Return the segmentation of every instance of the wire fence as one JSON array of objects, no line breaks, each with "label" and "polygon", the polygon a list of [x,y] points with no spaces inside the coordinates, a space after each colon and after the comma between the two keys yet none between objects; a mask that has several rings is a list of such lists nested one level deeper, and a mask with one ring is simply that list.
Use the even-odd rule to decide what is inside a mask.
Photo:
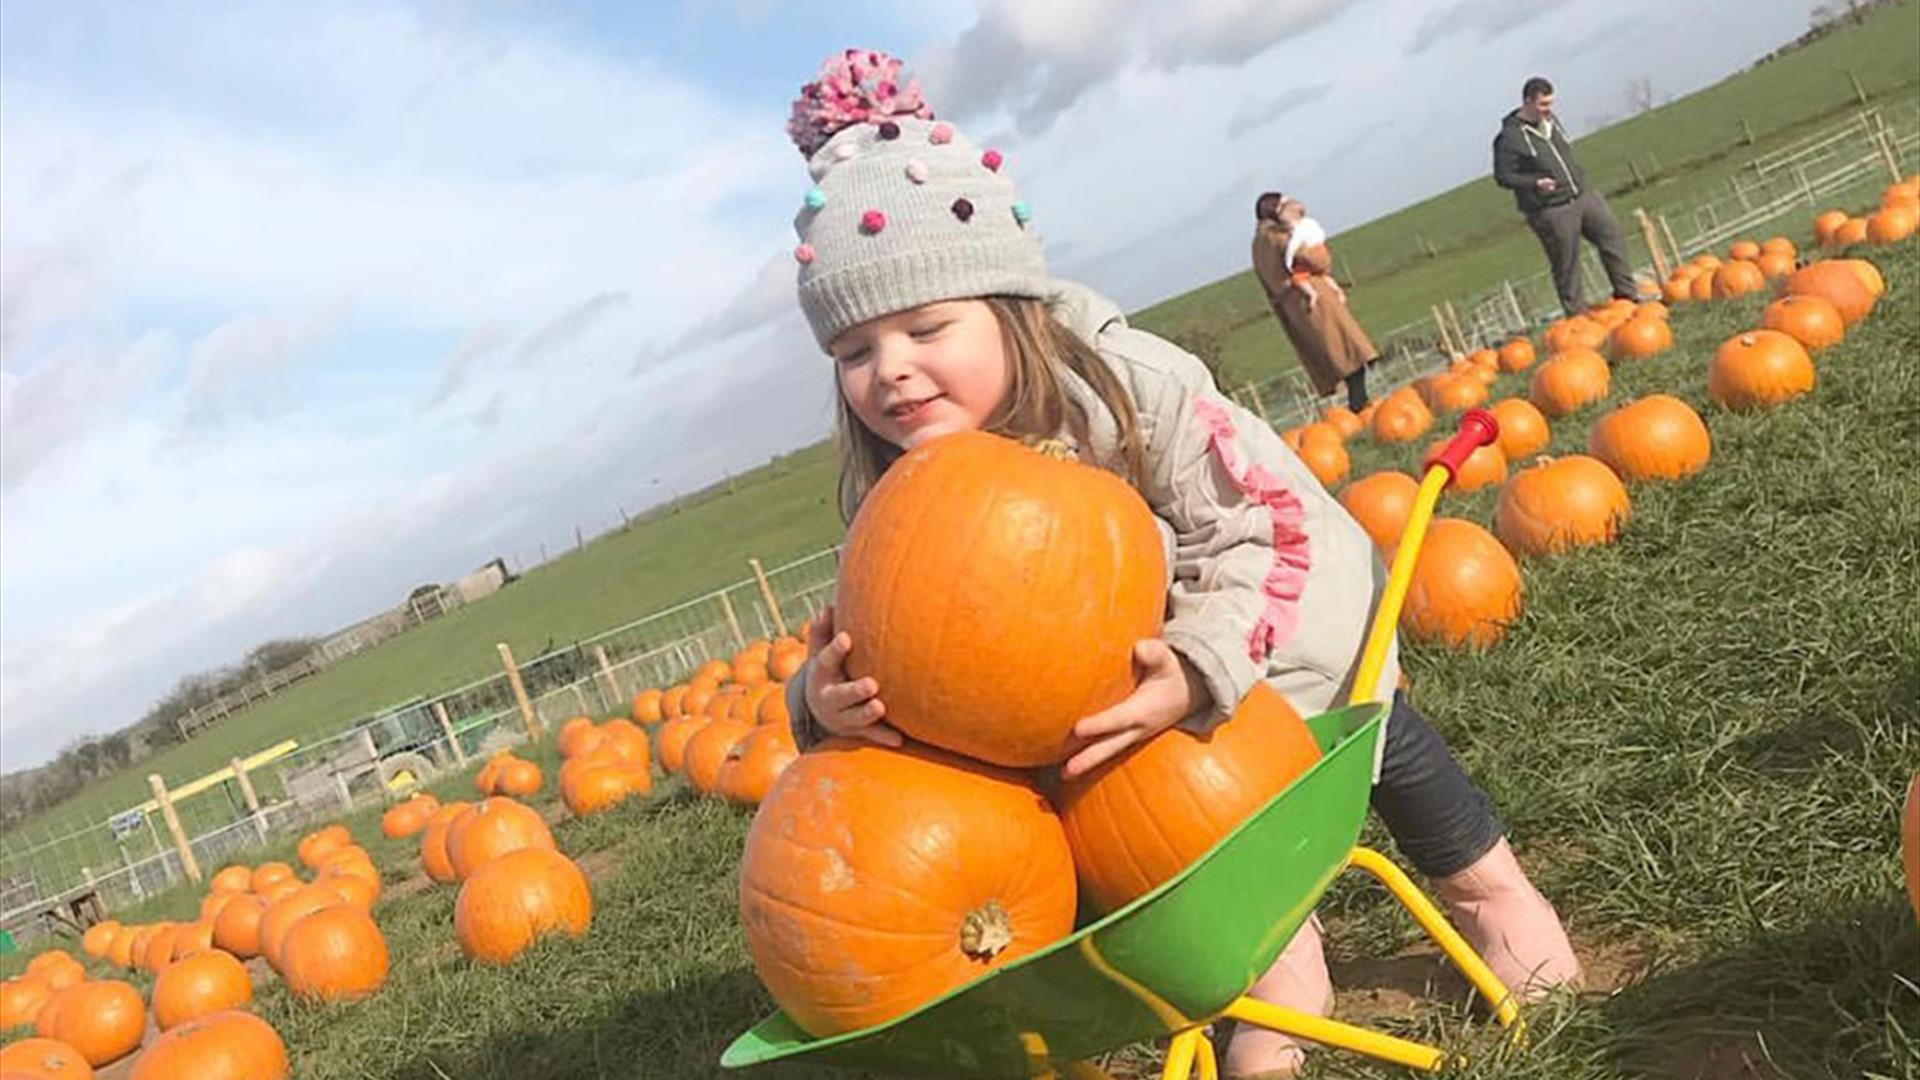
[{"label": "wire fence", "polygon": [[[763,571],[734,584],[517,663],[503,652],[501,672],[436,695],[418,697],[348,723],[337,735],[310,744],[282,743],[167,798],[200,874],[357,807],[382,803],[444,773],[526,741],[535,729],[552,730],[572,716],[626,715],[636,693],[681,682],[707,660],[729,658],[753,642],[793,633],[831,600],[841,549],[836,546]],[[1904,172],[1920,171],[1920,105],[1893,117],[1870,109],[1806,140],[1753,159],[1725,194],[1679,212],[1659,216],[1655,245],[1665,258],[1684,259],[1848,199],[1867,197]],[[107,909],[138,902],[191,878],[157,798],[90,827],[31,842],[16,832],[0,836],[0,926],[23,941],[73,920],[77,902],[94,898]],[[1531,331],[1561,314],[1550,278],[1544,271],[1434,306],[1434,319],[1393,328],[1381,336],[1383,358],[1368,380],[1383,394],[1446,367],[1462,347],[1488,346]],[[1295,371],[1234,390],[1231,395],[1278,428],[1313,420],[1328,402]],[[1635,273],[1650,277],[1658,260],[1642,236],[1634,236]],[[1582,265],[1590,290],[1605,284],[1598,262],[1589,250]]]}]

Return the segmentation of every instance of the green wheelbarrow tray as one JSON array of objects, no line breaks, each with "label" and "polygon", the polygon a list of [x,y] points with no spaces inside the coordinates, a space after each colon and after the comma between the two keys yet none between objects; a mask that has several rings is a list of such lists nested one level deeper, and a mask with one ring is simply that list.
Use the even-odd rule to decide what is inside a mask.
[{"label": "green wheelbarrow tray", "polygon": [[823,1038],[811,1037],[778,1012],[736,1039],[721,1056],[722,1067],[739,1068],[788,1059],[907,1075],[1024,1080],[1135,1042],[1174,1034],[1218,1015],[1268,968],[1348,862],[1368,810],[1376,746],[1387,705],[1373,702],[1324,713],[1306,721],[1323,751],[1323,758],[1176,877],[1133,902],[1037,953],[988,972],[912,1012],[864,1030]]}]

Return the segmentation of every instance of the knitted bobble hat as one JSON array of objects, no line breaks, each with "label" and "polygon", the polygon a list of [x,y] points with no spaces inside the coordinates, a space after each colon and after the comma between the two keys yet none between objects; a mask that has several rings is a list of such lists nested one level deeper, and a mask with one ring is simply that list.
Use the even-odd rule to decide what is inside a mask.
[{"label": "knitted bobble hat", "polygon": [[1031,214],[1002,169],[1005,160],[997,150],[979,148],[948,123],[936,120],[914,80],[901,81],[901,62],[881,52],[848,50],[829,58],[794,103],[787,131],[805,157],[814,183],[795,218],[799,301],[822,349],[844,330],[867,320],[939,301],[993,295],[1045,297],[1048,279],[1039,237],[1027,227]]}]

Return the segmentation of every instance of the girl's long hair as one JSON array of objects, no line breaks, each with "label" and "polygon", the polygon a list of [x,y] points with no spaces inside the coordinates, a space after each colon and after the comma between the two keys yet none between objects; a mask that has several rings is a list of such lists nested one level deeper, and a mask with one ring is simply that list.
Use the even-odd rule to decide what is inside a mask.
[{"label": "girl's long hair", "polygon": [[[1009,383],[1006,397],[982,426],[985,431],[1029,442],[1050,438],[1065,430],[1085,453],[1091,451],[1089,416],[1065,391],[1059,369],[1064,368],[1088,383],[1114,420],[1119,435],[1111,459],[1092,463],[1121,475],[1140,491],[1146,478],[1145,454],[1135,407],[1125,388],[1097,352],[1050,316],[1043,302],[1032,298],[991,296],[984,299],[998,321],[1009,366]],[[861,501],[902,451],[869,430],[853,411],[836,382],[837,433],[842,462],[839,496],[842,519],[850,523]]]}]

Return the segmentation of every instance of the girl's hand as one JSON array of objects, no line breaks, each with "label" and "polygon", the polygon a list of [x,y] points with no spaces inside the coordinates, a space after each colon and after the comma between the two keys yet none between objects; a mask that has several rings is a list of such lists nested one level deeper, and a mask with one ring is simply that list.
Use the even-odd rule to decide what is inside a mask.
[{"label": "girl's hand", "polygon": [[852,639],[846,632],[834,633],[831,607],[823,611],[810,630],[808,644],[809,654],[805,700],[815,722],[834,735],[862,738],[887,747],[901,747],[904,738],[898,730],[882,722],[885,712],[876,681],[869,677],[849,681],[843,662],[852,649]]},{"label": "girl's hand", "polygon": [[1136,642],[1132,658],[1141,678],[1134,692],[1122,702],[1077,722],[1072,733],[1077,739],[1092,740],[1062,765],[1062,777],[1075,780],[1136,744],[1148,740],[1211,701],[1210,694],[1196,673],[1163,640],[1152,638]]}]

